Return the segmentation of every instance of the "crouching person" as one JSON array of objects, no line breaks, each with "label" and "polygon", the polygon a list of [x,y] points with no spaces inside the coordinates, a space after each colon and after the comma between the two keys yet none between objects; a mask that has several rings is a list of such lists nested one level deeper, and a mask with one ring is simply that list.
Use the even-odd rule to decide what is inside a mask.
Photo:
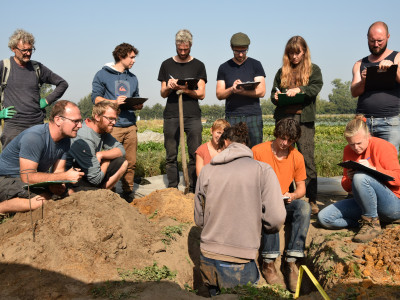
[{"label": "crouching person", "polygon": [[[34,126],[24,131],[11,141],[0,155],[0,215],[11,212],[21,212],[39,208],[44,203],[51,198],[52,194],[61,195],[66,191],[65,185],[59,184],[49,185],[49,192],[37,194],[27,191],[24,187],[27,183],[32,184],[50,181],[79,181],[83,174],[78,170],[71,168],[65,172],[66,160],[66,153],[70,148],[70,138],[76,137],[78,131],[81,127],[82,120],[79,109],[75,103],[64,100],[59,100],[54,106],[51,111],[49,123]],[[51,168],[52,172],[48,173]]]},{"label": "crouching person", "polygon": [[272,168],[267,164],[254,160],[252,152],[248,147],[249,141],[248,133],[246,124],[241,122],[232,127],[225,129],[219,140],[220,145],[225,145],[226,149],[214,157],[211,162],[202,168],[196,185],[195,204],[195,221],[198,226],[203,227],[200,247],[201,251],[200,262],[200,267],[204,283],[208,288],[211,296],[216,295],[221,288],[229,288],[239,285],[258,282],[259,274],[255,260],[260,246],[260,237],[262,225],[269,232],[278,232],[286,217],[286,213],[278,180]]},{"label": "crouching person", "polygon": [[128,163],[125,159],[125,151],[123,146],[110,134],[117,120],[119,111],[117,104],[107,101],[102,101],[93,106],[92,114],[91,118],[84,121],[77,137],[72,140],[71,148],[67,156],[67,167],[72,167],[81,169],[84,173],[82,180],[76,184],[71,185],[69,192],[70,194],[77,191],[97,188],[112,189],[124,174],[127,168]]},{"label": "crouching person", "polygon": [[[306,190],[305,185],[306,175],[305,162],[302,154],[292,146],[300,137],[301,131],[299,123],[295,120],[290,118],[286,118],[277,122],[274,132],[275,140],[266,142],[255,146],[252,149],[254,155],[254,159],[268,163],[274,170],[278,178],[287,215],[285,224],[291,225],[290,236],[289,242],[286,246],[286,256],[284,270],[287,287],[290,291],[295,292],[298,278],[298,269],[296,263],[296,259],[304,257],[305,243],[310,223],[311,209],[310,204],[298,198],[305,196]],[[280,254],[280,244],[279,233],[270,234],[267,232],[263,232],[262,239],[262,254],[263,260],[262,273],[269,284],[284,284],[278,272],[275,267],[275,260]],[[294,179],[296,184],[296,188],[293,192],[289,192],[289,188]]]}]

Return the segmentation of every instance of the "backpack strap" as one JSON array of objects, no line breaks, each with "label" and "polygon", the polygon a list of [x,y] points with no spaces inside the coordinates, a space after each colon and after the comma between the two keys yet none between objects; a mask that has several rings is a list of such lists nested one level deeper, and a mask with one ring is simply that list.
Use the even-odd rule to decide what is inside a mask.
[{"label": "backpack strap", "polygon": [[31,60],[31,61],[33,68],[34,69],[38,80],[38,86],[40,91],[40,89],[42,85],[42,81],[41,83],[40,76],[41,72],[38,62],[36,61]]},{"label": "backpack strap", "polygon": [[9,58],[3,60],[3,66],[1,79],[0,92],[0,106],[1,110],[3,108],[4,90],[6,88],[9,75],[11,66],[10,60]]}]

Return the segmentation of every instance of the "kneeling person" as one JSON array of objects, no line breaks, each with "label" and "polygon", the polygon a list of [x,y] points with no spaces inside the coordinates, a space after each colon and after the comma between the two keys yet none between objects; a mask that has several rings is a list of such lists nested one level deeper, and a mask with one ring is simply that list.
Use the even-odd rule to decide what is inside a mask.
[{"label": "kneeling person", "polygon": [[[311,209],[308,203],[299,199],[305,195],[306,190],[305,185],[306,175],[304,159],[302,154],[291,145],[299,139],[301,134],[301,130],[298,122],[293,119],[287,118],[279,121],[276,125],[274,132],[275,140],[266,142],[252,147],[254,159],[267,163],[274,169],[279,181],[287,214],[285,224],[291,224],[290,240],[287,246],[286,254],[285,275],[288,289],[293,292],[296,290],[297,283],[298,271],[296,264],[296,259],[304,256],[305,242],[310,222]],[[266,280],[270,284],[283,284],[275,268],[275,259],[280,255],[280,249],[279,232],[274,234],[262,233],[262,249],[263,263],[262,272]],[[297,188],[290,194],[289,188],[294,179]]]},{"label": "kneeling person", "polygon": [[[76,137],[78,131],[81,126],[82,121],[79,109],[75,103],[64,100],[59,100],[54,106],[51,111],[49,123],[34,126],[24,131],[11,141],[0,155],[0,215],[11,212],[21,212],[39,208],[47,200],[51,199],[51,194],[62,195],[66,189],[65,185],[61,184],[50,185],[49,188],[50,193],[46,193],[35,194],[24,189],[24,185],[39,183],[47,181],[78,181],[84,173],[72,168],[65,172],[66,158],[66,153],[70,147],[70,138]],[[50,168],[53,173],[48,173]]]},{"label": "kneeling person", "polygon": [[81,190],[89,189],[97,187],[108,189],[112,189],[125,172],[128,164],[124,157],[125,153],[124,147],[110,134],[117,120],[119,110],[117,105],[108,101],[103,101],[94,105],[91,118],[84,121],[82,127],[77,136],[72,142],[71,148],[67,156],[67,166],[80,168],[85,174],[80,182],[72,186],[69,192],[72,193]]}]

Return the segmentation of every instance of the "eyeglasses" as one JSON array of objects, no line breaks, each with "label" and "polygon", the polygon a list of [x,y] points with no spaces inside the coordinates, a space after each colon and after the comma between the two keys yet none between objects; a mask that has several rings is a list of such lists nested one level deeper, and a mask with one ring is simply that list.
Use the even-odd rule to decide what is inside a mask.
[{"label": "eyeglasses", "polygon": [[247,54],[248,50],[248,49],[244,50],[233,50],[233,53],[236,54]]},{"label": "eyeglasses", "polygon": [[34,53],[36,49],[34,48],[36,47],[33,47],[29,49],[20,49],[17,47],[15,48],[21,52],[21,53],[26,54],[27,52]]},{"label": "eyeglasses", "polygon": [[118,119],[119,118],[109,117],[103,115],[102,117],[106,118],[110,123],[115,122],[116,123]]},{"label": "eyeglasses", "polygon": [[59,117],[64,118],[62,119],[66,119],[74,123],[76,125],[74,126],[78,126],[81,122],[82,123],[83,120],[81,119],[74,120],[60,115]]}]

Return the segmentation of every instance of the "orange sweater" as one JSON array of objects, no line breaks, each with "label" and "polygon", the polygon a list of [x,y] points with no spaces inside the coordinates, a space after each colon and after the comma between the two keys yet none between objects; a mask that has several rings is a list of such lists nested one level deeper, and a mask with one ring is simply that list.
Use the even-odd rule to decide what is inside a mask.
[{"label": "orange sweater", "polygon": [[[350,160],[357,161],[370,158],[369,163],[376,168],[377,171],[384,173],[396,179],[392,181],[385,182],[386,186],[398,197],[400,197],[400,165],[395,147],[390,143],[385,140],[375,137],[371,137],[367,148],[360,156],[352,150],[348,144],[344,149],[343,161]],[[342,186],[347,192],[351,192],[352,188],[352,182],[347,175],[347,169],[343,168]]]}]

